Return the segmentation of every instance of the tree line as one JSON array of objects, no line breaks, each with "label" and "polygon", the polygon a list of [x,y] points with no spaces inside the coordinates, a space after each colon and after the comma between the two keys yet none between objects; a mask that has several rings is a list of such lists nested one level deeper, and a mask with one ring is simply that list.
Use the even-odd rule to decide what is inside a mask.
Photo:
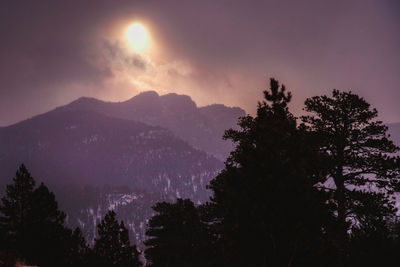
[{"label": "tree line", "polygon": [[5,196],[1,199],[0,210],[0,266],[10,266],[34,265],[44,267],[57,266],[61,267],[74,266],[92,266],[109,267],[114,266],[129,267],[142,266],[139,256],[139,252],[136,246],[130,244],[128,231],[123,222],[119,222],[114,211],[109,211],[97,226],[98,234],[93,247],[89,247],[79,227],[73,230],[65,226],[66,214],[59,210],[55,196],[43,183],[35,188],[35,181],[25,166],[21,165],[13,179],[13,183],[7,186]]},{"label": "tree line", "polygon": [[288,106],[292,96],[277,80],[271,78],[269,90],[264,91],[264,100],[259,102],[256,116],[244,116],[239,122],[240,130],[227,130],[224,137],[236,143],[236,148],[225,163],[225,167],[209,186],[213,194],[209,202],[197,207],[189,200],[178,199],[176,203],[159,203],[154,208],[156,215],[149,220],[145,254],[148,266],[399,266],[397,254],[400,249],[400,227],[394,204],[394,193],[399,192],[400,158],[393,156],[398,149],[387,136],[387,127],[377,119],[377,112],[364,99],[353,93],[334,90],[330,96],[316,96],[306,100],[304,109],[308,115],[297,118],[290,112]]},{"label": "tree line", "polygon": [[[174,203],[158,202],[153,208],[155,214],[149,221],[147,226],[144,256],[147,266],[398,266],[396,255],[400,248],[400,224],[396,215],[394,194],[400,191],[400,158],[393,155],[398,149],[389,138],[386,126],[377,119],[377,112],[364,99],[353,93],[334,90],[331,95],[316,96],[306,100],[304,109],[308,115],[297,118],[290,112],[288,106],[293,95],[272,78],[268,89],[264,91],[264,99],[258,103],[256,116],[247,115],[239,120],[239,130],[228,129],[223,137],[237,144],[225,163],[225,168],[207,185],[213,194],[208,202],[197,206],[189,199],[179,199]],[[2,264],[14,264],[16,259],[41,266],[142,266],[139,250],[130,244],[128,231],[122,222],[117,221],[113,211],[108,212],[98,226],[98,236],[93,247],[89,247],[78,228],[73,231],[64,226],[65,214],[59,210],[53,193],[43,184],[37,187],[27,169],[22,165],[13,180],[13,184],[9,185],[0,205],[0,247]]]}]

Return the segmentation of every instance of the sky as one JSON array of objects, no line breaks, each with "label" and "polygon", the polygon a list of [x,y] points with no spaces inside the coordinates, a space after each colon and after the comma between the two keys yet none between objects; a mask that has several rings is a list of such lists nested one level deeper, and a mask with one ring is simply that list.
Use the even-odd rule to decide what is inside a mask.
[{"label": "sky", "polygon": [[[365,98],[379,113],[379,118],[385,122],[400,122],[400,9],[400,2],[396,0],[307,0],[301,1],[272,0],[266,1],[250,0],[82,0],[76,1],[43,0],[39,1],[13,0],[2,0],[0,4],[0,126],[9,125],[68,103],[82,96],[89,96],[108,101],[124,101],[143,91],[154,90],[161,94],[176,93],[189,95],[200,106],[217,103],[244,108],[249,113],[253,115],[271,76],[287,86],[294,96],[290,108],[294,114],[301,115],[305,98],[329,93],[334,89],[354,92]],[[149,39],[146,51],[132,51],[124,34],[131,23],[139,23],[146,28]]]}]

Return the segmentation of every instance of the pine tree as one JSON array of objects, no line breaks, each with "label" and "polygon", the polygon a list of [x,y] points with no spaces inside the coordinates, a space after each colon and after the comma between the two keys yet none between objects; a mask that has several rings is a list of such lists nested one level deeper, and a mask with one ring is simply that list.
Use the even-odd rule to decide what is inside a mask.
[{"label": "pine tree", "polygon": [[264,91],[265,100],[259,103],[256,117],[248,116],[241,118],[239,125],[241,130],[228,130],[224,136],[238,144],[228,159],[224,170],[211,182],[210,187],[214,193],[211,203],[215,213],[214,225],[220,239],[220,246],[226,266],[278,266],[309,265],[320,259],[321,253],[319,249],[322,241],[322,229],[326,229],[330,216],[324,204],[324,192],[318,191],[314,186],[321,176],[321,157],[314,149],[313,143],[302,129],[297,127],[296,120],[287,108],[292,96],[286,92],[286,87],[271,79],[270,90]]},{"label": "pine tree", "polygon": [[29,250],[25,252],[25,256],[34,263],[41,266],[53,266],[56,264],[63,267],[65,264],[67,249],[67,240],[71,238],[71,231],[64,226],[66,214],[58,209],[58,204],[53,193],[42,183],[42,184],[35,189],[31,197],[31,207],[27,215],[27,219],[29,223],[29,232],[27,236],[26,244],[29,245]]},{"label": "pine tree", "polygon": [[146,235],[150,238],[144,242],[147,247],[145,254],[147,261],[147,265],[152,266],[174,266],[178,267],[182,266],[210,266],[210,246],[206,229],[201,220],[199,212],[190,199],[177,199],[176,203],[168,203],[164,202],[156,204],[153,209],[157,214],[150,219]]},{"label": "pine tree", "polygon": [[28,213],[30,212],[32,205],[31,199],[34,191],[35,182],[31,175],[24,165],[22,164],[13,179],[13,184],[7,185],[6,192],[6,196],[1,199],[2,202],[0,206],[0,226],[5,237],[3,246],[7,249],[15,250],[21,253],[26,252],[29,248],[26,247],[26,239],[29,232],[29,228]]},{"label": "pine tree", "polygon": [[65,258],[66,258],[67,266],[89,266],[90,264],[89,260],[90,254],[90,250],[88,246],[81,230],[78,226],[74,231],[70,231],[70,238],[64,241],[67,250]]},{"label": "pine tree", "polygon": [[113,211],[109,211],[105,216],[98,226],[98,237],[95,241],[94,250],[94,254],[97,259],[97,263],[96,266],[103,266],[110,267],[114,266],[123,267],[134,267],[142,265],[139,259],[139,253],[136,247],[130,245],[128,229],[125,227],[123,222],[119,223],[116,219],[116,213]]},{"label": "pine tree", "polygon": [[34,189],[35,182],[25,166],[22,164],[17,172],[12,184],[7,186],[6,196],[2,198],[2,203],[0,206],[0,221],[5,237],[3,248],[14,253],[22,260],[26,260],[27,263],[43,266],[67,266],[66,259],[66,252],[69,248],[65,245],[71,236],[71,232],[64,225],[65,214],[58,209],[58,205],[55,199],[55,195],[43,184]]},{"label": "pine tree", "polygon": [[[339,247],[343,264],[347,255],[347,232],[350,226],[348,216],[355,213],[359,218],[363,217],[359,212],[368,212],[368,210],[355,209],[354,203],[358,203],[356,195],[359,199],[361,193],[366,194],[372,190],[380,189],[390,194],[398,190],[400,158],[391,157],[389,153],[394,153],[398,148],[388,139],[387,128],[381,121],[376,120],[377,114],[376,109],[371,109],[369,104],[362,98],[350,92],[341,92],[337,90],[333,90],[332,96],[318,96],[307,99],[305,103],[306,109],[312,115],[301,117],[310,132],[314,134],[316,140],[319,140],[320,151],[325,154],[328,171],[324,181],[332,179],[335,186],[335,196],[338,224],[337,228],[339,239]],[[385,205],[390,205],[389,200],[385,200]],[[362,200],[368,200],[365,196]]]},{"label": "pine tree", "polygon": [[387,205],[387,200],[385,195],[381,193],[371,192],[367,193],[355,190],[352,192],[353,200],[353,211],[350,216],[355,224],[351,230],[349,244],[349,253],[348,266],[397,266],[398,251],[399,247],[396,245],[395,220],[395,210],[391,204]]}]

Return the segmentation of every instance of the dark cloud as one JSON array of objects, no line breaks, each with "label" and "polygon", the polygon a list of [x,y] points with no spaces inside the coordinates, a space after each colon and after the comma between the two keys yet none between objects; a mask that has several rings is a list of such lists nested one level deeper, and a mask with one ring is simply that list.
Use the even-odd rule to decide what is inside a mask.
[{"label": "dark cloud", "polygon": [[[400,109],[397,102],[400,97],[400,66],[399,5],[397,0],[311,1],[258,1],[214,0],[196,1],[116,0],[68,1],[46,0],[37,1],[9,0],[0,2],[0,125],[5,125],[45,111],[84,95],[113,100],[123,99],[152,87],[162,93],[171,91],[189,94],[200,104],[218,102],[242,106],[249,112],[253,111],[269,76],[274,76],[286,84],[294,93],[293,108],[297,113],[301,112],[302,103],[306,97],[329,92],[333,88],[345,90],[350,89],[363,96],[376,107],[385,121],[400,121]],[[107,39],[108,34],[129,21],[142,20],[150,29],[160,53],[154,58],[122,54],[118,41]]]}]

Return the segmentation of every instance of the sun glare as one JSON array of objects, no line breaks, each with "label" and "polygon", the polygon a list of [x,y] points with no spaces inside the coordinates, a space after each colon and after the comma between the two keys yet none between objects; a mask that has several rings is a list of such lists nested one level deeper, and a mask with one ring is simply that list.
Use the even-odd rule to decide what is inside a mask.
[{"label": "sun glare", "polygon": [[128,42],[130,47],[136,52],[142,52],[146,50],[148,48],[149,44],[149,37],[148,33],[146,29],[143,25],[138,23],[133,23],[135,24],[130,25],[126,31],[126,32],[125,36]]}]

